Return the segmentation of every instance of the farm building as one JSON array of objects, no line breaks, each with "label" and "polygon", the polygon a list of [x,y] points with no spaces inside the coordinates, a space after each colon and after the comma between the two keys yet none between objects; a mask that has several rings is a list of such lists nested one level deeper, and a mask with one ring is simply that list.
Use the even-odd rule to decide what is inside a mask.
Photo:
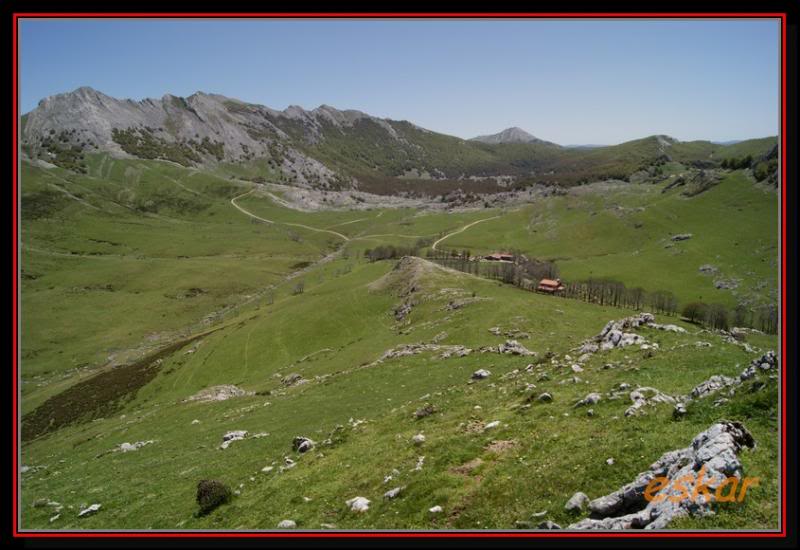
[{"label": "farm building", "polygon": [[536,290],[542,292],[551,293],[555,293],[561,291],[565,288],[560,279],[542,279],[539,283]]},{"label": "farm building", "polygon": [[492,261],[498,261],[513,262],[515,258],[513,254],[505,252],[495,252],[484,257],[485,260]]}]

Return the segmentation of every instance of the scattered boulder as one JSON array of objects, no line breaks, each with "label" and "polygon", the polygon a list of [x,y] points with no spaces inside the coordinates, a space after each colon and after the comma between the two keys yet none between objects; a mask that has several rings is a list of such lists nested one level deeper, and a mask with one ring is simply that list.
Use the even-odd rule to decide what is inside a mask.
[{"label": "scattered boulder", "polygon": [[488,378],[491,374],[491,372],[487,370],[483,369],[479,369],[474,372],[470,378],[478,380]]},{"label": "scattered boulder", "polygon": [[584,369],[582,367],[577,364],[574,364],[571,366],[571,370],[575,373],[579,373],[584,371]]},{"label": "scattered boulder", "polygon": [[[752,448],[755,444],[752,436],[740,422],[720,421],[695,437],[690,446],[665,453],[644,472],[640,473],[635,480],[607,495],[591,501],[588,506],[592,516],[570,525],[570,529],[663,529],[674,519],[687,516],[702,516],[712,513],[711,506],[715,499],[715,491],[724,484],[729,477],[742,478],[742,465],[737,456],[744,447]],[[649,500],[645,497],[646,490],[656,478],[663,478],[666,482],[657,493],[666,497]],[[695,494],[697,498],[679,498],[679,495]],[[701,490],[702,486],[708,487],[708,491]]]},{"label": "scattered boulder", "polygon": [[575,407],[590,405],[594,405],[598,403],[601,399],[601,395],[596,392],[592,392],[587,395],[582,399],[578,401],[575,405]]},{"label": "scattered boulder", "polygon": [[625,330],[642,326],[649,326],[655,323],[655,317],[649,313],[643,312],[643,313],[618,320],[612,320],[608,322],[598,335],[584,342],[577,350],[581,353],[593,353],[612,349],[618,347],[625,347],[633,345],[641,345],[647,343],[645,339],[638,334],[627,332]]},{"label": "scattered boulder", "polygon": [[283,520],[278,523],[277,528],[282,529],[293,529],[297,527],[297,525],[295,521],[286,519],[287,520]]},{"label": "scattered boulder", "polygon": [[542,522],[537,525],[537,529],[547,530],[551,530],[562,529],[562,527],[558,524],[549,520],[547,520]]},{"label": "scattered boulder", "polygon": [[185,402],[200,401],[200,402],[221,401],[233,398],[254,395],[254,392],[248,392],[234,385],[218,385],[202,390],[199,392],[186,399]]},{"label": "scattered boulder", "polygon": [[114,450],[116,451],[126,453],[124,452],[128,452],[135,451],[147,445],[154,443],[154,440],[149,440],[143,441],[136,442],[132,444],[127,442],[121,444]]},{"label": "scattered boulder", "polygon": [[697,385],[691,390],[690,394],[693,399],[703,398],[722,389],[732,385],[738,382],[734,379],[723,375],[713,375],[707,380]]},{"label": "scattered boulder", "polygon": [[539,395],[536,399],[537,402],[547,403],[552,402],[553,398],[551,394],[548,392],[543,392],[543,393]]},{"label": "scattered boulder", "polygon": [[715,274],[718,272],[718,268],[710,264],[704,264],[699,267],[699,271],[704,274],[709,275]]},{"label": "scattered boulder", "polygon": [[684,417],[688,412],[685,403],[677,403],[673,410],[673,418],[678,419]]},{"label": "scattered boulder", "polygon": [[403,489],[403,487],[396,487],[384,493],[383,498],[386,499],[391,500],[397,497]]},{"label": "scattered boulder", "polygon": [[437,505],[429,509],[429,513],[433,514],[437,514],[442,512],[443,510],[443,508],[439,505]]},{"label": "scattered boulder", "polygon": [[415,411],[414,416],[418,419],[426,417],[431,415],[436,412],[436,408],[430,403],[426,403]]},{"label": "scattered boulder", "polygon": [[205,515],[217,507],[229,501],[232,495],[231,490],[222,482],[215,480],[201,480],[198,484],[197,489],[196,500],[200,507],[200,515]]},{"label": "scattered boulder", "polygon": [[565,511],[576,513],[577,512],[581,512],[584,508],[589,503],[590,499],[585,493],[581,492],[576,492],[567,502],[565,505]]},{"label": "scattered boulder", "polygon": [[674,324],[665,324],[651,323],[647,325],[650,328],[671,332],[678,333],[684,333],[688,332],[684,328]]},{"label": "scattered boulder", "polygon": [[687,233],[683,234],[677,234],[672,236],[671,239],[673,241],[682,241],[686,240],[691,239],[693,235],[690,233]]},{"label": "scattered boulder", "polygon": [[496,420],[488,423],[484,426],[484,431],[486,431],[497,427],[500,425],[500,421]]},{"label": "scattered boulder", "polygon": [[296,385],[307,382],[299,373],[291,373],[282,379],[281,382],[283,385],[288,387]]},{"label": "scattered boulder", "polygon": [[630,398],[633,403],[623,414],[627,417],[633,416],[644,412],[644,407],[648,405],[653,406],[659,403],[668,403],[673,404],[676,402],[675,398],[663,393],[655,388],[647,387],[639,387],[630,393]]},{"label": "scattered boulder", "polygon": [[235,441],[243,440],[247,435],[248,431],[243,430],[228,431],[223,437],[223,442],[220,446],[221,449],[226,449]]},{"label": "scattered boulder", "polygon": [[98,510],[99,511],[102,505],[98,503],[95,503],[83,509],[78,513],[78,517],[84,517],[95,514]]},{"label": "scattered boulder", "polygon": [[353,498],[346,501],[346,505],[350,508],[351,511],[358,513],[363,513],[369,510],[369,506],[371,501],[364,497],[358,496]]},{"label": "scattered boulder", "polygon": [[523,346],[516,340],[507,340],[498,347],[498,352],[502,354],[509,354],[521,356],[531,356],[536,355],[536,353],[527,349]]},{"label": "scattered boulder", "polygon": [[768,351],[759,358],[753,360],[748,367],[741,373],[739,377],[741,381],[747,380],[753,378],[760,371],[767,372],[777,367],[778,361],[774,351]]},{"label": "scattered boulder", "polygon": [[292,446],[293,450],[300,453],[304,453],[310,450],[314,447],[315,443],[311,439],[302,436],[298,436],[293,439]]},{"label": "scattered boulder", "polygon": [[733,278],[725,279],[721,278],[714,281],[714,288],[721,290],[733,290],[739,287],[740,280]]},{"label": "scattered boulder", "polygon": [[426,437],[422,433],[418,433],[412,437],[412,441],[414,445],[419,446],[420,446],[426,441]]}]

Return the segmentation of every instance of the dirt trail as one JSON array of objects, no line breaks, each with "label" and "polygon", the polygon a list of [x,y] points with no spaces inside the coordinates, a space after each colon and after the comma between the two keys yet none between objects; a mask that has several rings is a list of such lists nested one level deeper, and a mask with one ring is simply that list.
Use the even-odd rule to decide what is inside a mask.
[{"label": "dirt trail", "polygon": [[241,212],[250,217],[271,224],[278,224],[303,228],[312,231],[332,234],[346,241],[350,241],[350,238],[338,232],[326,229],[317,228],[303,224],[287,222],[279,222],[260,217],[248,211],[236,203],[237,200],[252,193],[255,189],[246,192],[231,199],[231,204]]},{"label": "dirt trail", "polygon": [[452,236],[463,232],[473,226],[483,222],[501,217],[498,215],[494,216],[475,221],[463,227],[440,238],[440,239],[433,243],[432,250],[436,250],[439,243]]}]

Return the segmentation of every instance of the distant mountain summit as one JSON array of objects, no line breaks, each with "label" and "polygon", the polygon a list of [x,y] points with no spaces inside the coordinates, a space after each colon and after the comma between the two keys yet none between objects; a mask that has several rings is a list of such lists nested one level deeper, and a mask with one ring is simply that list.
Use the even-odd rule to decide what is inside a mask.
[{"label": "distant mountain summit", "polygon": [[534,136],[519,127],[512,127],[495,134],[478,136],[470,139],[470,141],[476,141],[489,144],[520,143],[549,143]]},{"label": "distant mountain summit", "polygon": [[341,110],[325,104],[310,110],[295,105],[279,110],[212,93],[197,92],[185,98],[169,94],[139,101],[114,98],[86,86],[70,92],[54,95],[40,101],[36,108],[20,117],[22,159],[46,168],[54,166],[88,175],[92,153],[102,153],[118,158],[156,159],[190,167],[232,171],[254,180],[331,190],[354,189],[382,194],[443,194],[451,191],[491,193],[534,184],[566,186],[607,179],[624,179],[664,159],[698,167],[715,167],[725,158],[762,157],[778,143],[774,137],[718,146],[707,141],[681,142],[666,135],[656,135],[611,146],[570,148],[540,139],[517,127],[467,140],[427,130],[407,121],[376,117],[357,110]]}]

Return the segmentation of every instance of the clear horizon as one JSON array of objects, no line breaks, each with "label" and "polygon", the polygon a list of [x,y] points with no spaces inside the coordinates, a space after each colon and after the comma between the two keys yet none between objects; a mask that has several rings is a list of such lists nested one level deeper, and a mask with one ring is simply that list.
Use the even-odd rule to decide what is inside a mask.
[{"label": "clear horizon", "polygon": [[310,110],[324,104],[340,109],[355,109],[378,117],[409,121],[430,130],[467,139],[516,126],[540,138],[565,145],[612,144],[662,133],[684,141],[698,140],[727,141],[773,136],[779,133],[780,28],[777,20],[610,21],[606,20],[469,20],[288,20],[129,20],[22,20],[20,40],[20,106],[23,113],[31,111],[42,98],[86,85],[118,99],[159,98],[168,93],[186,97],[198,91],[219,94],[281,110],[293,104]]}]

